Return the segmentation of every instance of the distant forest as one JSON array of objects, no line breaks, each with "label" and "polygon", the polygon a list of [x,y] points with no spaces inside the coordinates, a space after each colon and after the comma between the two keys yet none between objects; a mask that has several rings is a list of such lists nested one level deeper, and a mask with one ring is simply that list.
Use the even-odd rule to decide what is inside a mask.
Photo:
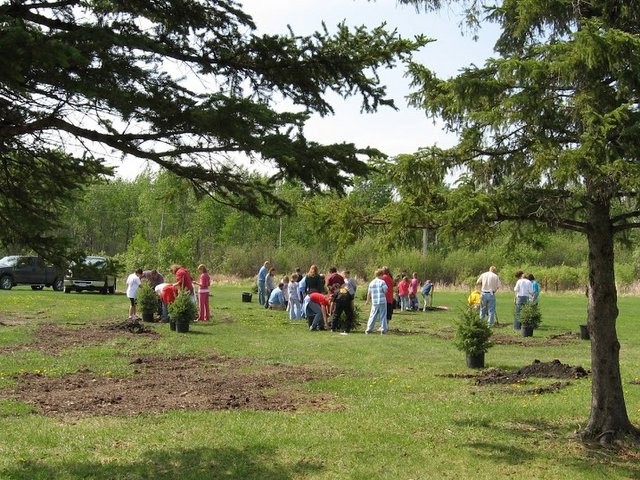
[{"label": "distant forest", "polygon": [[[421,279],[429,278],[438,283],[471,287],[476,277],[493,264],[497,265],[504,281],[511,284],[514,271],[520,269],[533,273],[548,290],[582,289],[587,283],[587,244],[583,236],[563,231],[548,231],[535,226],[517,226],[508,222],[492,225],[488,228],[451,231],[438,225],[433,206],[426,212],[420,212],[420,206],[393,183],[398,178],[381,168],[367,178],[356,178],[345,196],[323,191],[310,192],[293,182],[281,182],[272,189],[291,208],[287,211],[274,209],[271,216],[258,218],[206,195],[197,196],[188,181],[167,173],[144,173],[133,181],[111,179],[88,187],[80,198],[69,205],[67,225],[79,248],[90,254],[106,254],[116,258],[124,271],[132,271],[138,266],[166,271],[171,262],[191,267],[204,262],[212,272],[244,278],[253,277],[264,260],[271,260],[281,275],[300,267],[304,272],[313,263],[325,271],[331,266],[351,270],[358,278],[369,279],[377,266],[387,265],[395,272],[417,272]],[[639,276],[640,250],[632,236],[616,247],[616,278],[620,290],[629,287]]]}]

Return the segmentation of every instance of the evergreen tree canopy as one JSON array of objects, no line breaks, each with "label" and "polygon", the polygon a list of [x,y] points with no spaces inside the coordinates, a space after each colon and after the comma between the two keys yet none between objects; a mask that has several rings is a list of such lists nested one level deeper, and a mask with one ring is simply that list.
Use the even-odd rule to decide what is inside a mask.
[{"label": "evergreen tree canopy", "polygon": [[[305,139],[304,125],[310,114],[331,115],[332,109],[326,98],[327,92],[361,97],[363,111],[372,112],[381,106],[393,106],[375,72],[410,60],[412,52],[429,41],[423,37],[407,40],[381,26],[370,31],[340,24],[332,35],[327,28],[308,36],[284,35],[257,35],[251,17],[233,0],[75,0],[47,1],[12,0],[0,6],[0,155],[3,211],[23,220],[22,227],[9,220],[0,236],[1,242],[28,245],[46,256],[53,253],[59,199],[81,188],[94,177],[111,173],[97,152],[142,158],[189,180],[199,193],[214,194],[217,200],[260,215],[259,205],[286,206],[271,193],[274,180],[299,179],[307,187],[343,188],[354,174],[364,174],[368,168],[358,155],[369,153],[350,144],[322,145]],[[229,159],[229,154],[243,154],[272,168],[267,182],[250,178]],[[21,183],[27,168],[32,181]],[[291,105],[290,111],[283,111],[279,104]],[[27,233],[33,230],[40,232],[39,237]]]}]

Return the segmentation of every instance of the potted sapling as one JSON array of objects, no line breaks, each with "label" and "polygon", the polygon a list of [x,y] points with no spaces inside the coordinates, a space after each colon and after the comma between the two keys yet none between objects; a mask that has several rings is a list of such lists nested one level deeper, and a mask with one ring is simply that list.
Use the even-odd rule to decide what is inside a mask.
[{"label": "potted sapling", "polygon": [[193,295],[187,291],[181,291],[176,297],[174,302],[168,305],[170,321],[175,323],[176,331],[180,333],[185,333],[189,331],[189,324],[197,319],[198,314],[197,307],[193,299]]},{"label": "potted sapling", "polygon": [[149,282],[143,281],[139,288],[136,296],[138,308],[141,313],[143,321],[152,322],[154,318],[154,315],[158,308],[159,299],[153,288],[151,286]]},{"label": "potted sapling", "polygon": [[454,345],[466,354],[466,363],[469,368],[484,368],[484,355],[493,344],[490,340],[492,333],[491,329],[484,320],[479,318],[478,311],[472,308],[464,308],[461,312],[456,324],[457,328],[454,340]]},{"label": "potted sapling", "polygon": [[538,304],[533,302],[528,302],[523,304],[520,311],[521,335],[524,337],[529,337],[533,335],[534,329],[538,328],[542,321],[541,313]]}]

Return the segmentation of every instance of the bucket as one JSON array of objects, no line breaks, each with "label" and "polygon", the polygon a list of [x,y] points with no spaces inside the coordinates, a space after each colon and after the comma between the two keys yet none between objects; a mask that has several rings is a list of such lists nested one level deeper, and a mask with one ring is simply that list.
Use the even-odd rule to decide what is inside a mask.
[{"label": "bucket", "polygon": [[586,324],[581,324],[580,327],[580,338],[583,340],[590,340],[589,330],[588,329],[588,325]]},{"label": "bucket", "polygon": [[249,303],[252,301],[252,293],[248,292],[243,292],[242,295],[242,302]]}]

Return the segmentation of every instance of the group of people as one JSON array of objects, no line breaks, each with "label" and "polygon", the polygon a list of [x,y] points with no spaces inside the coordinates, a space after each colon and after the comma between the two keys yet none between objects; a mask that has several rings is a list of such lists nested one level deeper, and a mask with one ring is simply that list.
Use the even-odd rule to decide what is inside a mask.
[{"label": "group of people", "polygon": [[[496,300],[495,295],[497,290],[501,288],[502,284],[497,274],[497,267],[491,266],[488,271],[479,276],[476,283],[476,289],[470,295],[468,300],[469,304],[480,308],[480,319],[488,318],[488,326],[494,326],[496,319]],[[523,305],[529,302],[533,302],[538,303],[540,294],[540,286],[532,273],[526,274],[522,270],[515,273],[516,283],[514,287],[514,297],[515,309],[513,326],[515,330],[520,330],[520,312]]]},{"label": "group of people", "polygon": [[411,280],[405,272],[394,280],[389,267],[384,266],[374,272],[374,278],[369,284],[367,294],[366,304],[371,304],[371,309],[364,334],[370,334],[374,332],[376,321],[380,321],[379,333],[385,335],[389,329],[389,323],[392,318],[394,309],[397,305],[401,311],[420,310],[420,303],[417,296],[419,290],[423,297],[423,311],[427,311],[430,301],[433,285],[430,279],[425,280],[424,284],[421,283],[416,272],[413,273]]},{"label": "group of people", "polygon": [[[136,269],[134,273],[130,274],[126,281],[126,294],[130,302],[129,311],[129,319],[136,320],[137,293],[142,281],[147,281],[158,297],[161,307],[161,321],[169,321],[168,305],[175,301],[176,296],[183,292],[192,296],[193,300],[198,306],[198,316],[196,321],[207,322],[211,320],[209,302],[211,279],[206,266],[201,263],[197,268],[199,274],[198,281],[194,280],[188,269],[183,266],[175,264],[170,266],[170,270],[176,281],[172,283],[165,282],[164,276],[155,269],[151,270]],[[198,287],[197,298],[194,285]]]},{"label": "group of people", "polygon": [[333,331],[342,330],[342,334],[348,334],[353,326],[354,312],[354,300],[357,286],[355,281],[348,270],[339,273],[336,267],[331,267],[327,275],[320,274],[317,265],[312,265],[304,275],[298,267],[291,275],[284,275],[276,286],[275,277],[276,271],[269,261],[265,261],[257,274],[258,300],[260,305],[273,310],[287,310],[291,320],[306,318],[311,331],[330,329]]},{"label": "group of people", "polygon": [[[316,265],[312,265],[304,275],[299,268],[290,276],[285,274],[276,286],[275,276],[276,271],[269,261],[265,261],[257,273],[258,301],[260,305],[273,310],[287,310],[291,320],[306,318],[311,331],[330,329],[334,331],[341,329],[343,334],[348,334],[353,326],[354,310],[354,301],[357,285],[348,270],[339,273],[335,267],[331,267],[327,275],[320,274]],[[422,284],[414,271],[411,280],[405,272],[394,280],[388,267],[384,267],[375,272],[375,279],[368,285],[367,296],[367,303],[372,303],[366,333],[372,333],[376,319],[380,319],[380,333],[385,334],[388,330],[388,324],[391,319],[396,306],[405,311],[421,309],[418,292],[422,293],[424,310],[427,310],[433,285],[429,279]],[[384,286],[378,280],[384,282]]]}]

